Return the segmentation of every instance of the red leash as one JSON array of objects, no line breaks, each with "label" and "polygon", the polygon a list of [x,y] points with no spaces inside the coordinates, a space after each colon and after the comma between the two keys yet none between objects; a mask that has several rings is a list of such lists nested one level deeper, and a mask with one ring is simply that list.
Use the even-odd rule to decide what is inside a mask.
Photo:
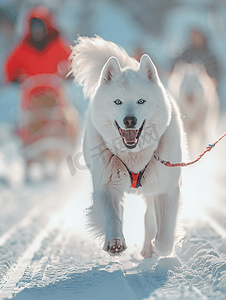
[{"label": "red leash", "polygon": [[164,165],[168,167],[185,167],[193,164],[199,161],[207,152],[211,151],[212,148],[222,139],[226,136],[226,131],[216,142],[207,146],[205,151],[196,159],[190,162],[186,163],[178,163],[172,164],[171,162],[167,161],[164,160],[160,158],[156,155],[154,153],[154,158],[158,161]]}]

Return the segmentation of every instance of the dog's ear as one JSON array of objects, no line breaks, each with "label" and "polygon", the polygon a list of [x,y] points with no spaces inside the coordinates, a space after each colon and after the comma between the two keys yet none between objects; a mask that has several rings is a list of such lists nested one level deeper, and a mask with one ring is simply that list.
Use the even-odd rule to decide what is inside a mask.
[{"label": "dog's ear", "polygon": [[101,73],[101,81],[108,82],[109,82],[113,79],[112,78],[116,77],[121,73],[121,69],[118,61],[117,58],[112,56],[113,57],[110,57],[104,66]]},{"label": "dog's ear", "polygon": [[151,82],[156,83],[159,79],[157,70],[154,64],[150,58],[147,54],[145,54],[141,57],[140,61],[140,65],[139,72],[141,76],[144,76],[150,80]]}]

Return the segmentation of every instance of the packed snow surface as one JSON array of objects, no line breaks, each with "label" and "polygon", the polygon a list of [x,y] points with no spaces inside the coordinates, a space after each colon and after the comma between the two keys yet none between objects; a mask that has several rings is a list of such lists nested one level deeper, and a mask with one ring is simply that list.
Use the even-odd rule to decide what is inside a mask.
[{"label": "packed snow surface", "polygon": [[[1,159],[5,164],[5,168],[1,172],[0,197],[0,250],[1,254],[0,269],[0,299],[89,299],[137,299],[225,299],[226,291],[226,221],[225,184],[226,173],[224,169],[226,140],[222,141],[195,166],[185,169],[183,180],[183,208],[181,212],[186,230],[185,237],[176,244],[174,253],[170,256],[165,258],[154,255],[151,259],[143,259],[140,253],[142,246],[144,231],[143,225],[144,203],[140,196],[134,195],[126,195],[125,202],[125,218],[124,231],[127,242],[128,248],[120,257],[111,257],[103,251],[101,241],[94,240],[86,229],[86,220],[85,216],[86,208],[90,205],[92,189],[89,172],[76,170],[76,174],[72,177],[66,163],[64,172],[59,180],[25,183],[23,174],[24,162],[18,153],[19,141],[12,136],[5,127],[0,149]],[[225,127],[220,125],[219,130]]]}]

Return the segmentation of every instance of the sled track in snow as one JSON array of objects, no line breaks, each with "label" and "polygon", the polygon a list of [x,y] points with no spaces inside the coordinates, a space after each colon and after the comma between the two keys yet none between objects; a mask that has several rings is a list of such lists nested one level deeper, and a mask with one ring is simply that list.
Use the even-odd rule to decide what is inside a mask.
[{"label": "sled track in snow", "polygon": [[[31,187],[25,192],[11,194],[7,191],[7,204],[10,200],[11,206],[7,205],[7,211],[0,211],[0,222],[5,226],[0,226],[0,299],[31,300],[53,299],[103,300],[107,299],[128,300],[200,299],[214,299],[221,300],[225,299],[226,283],[226,211],[224,178],[225,170],[216,174],[210,171],[211,161],[208,166],[204,161],[199,166],[203,174],[209,174],[213,177],[204,176],[203,181],[199,169],[191,171],[190,176],[194,181],[185,188],[189,206],[193,200],[192,209],[188,216],[195,214],[197,219],[195,223],[189,223],[185,237],[182,241],[175,246],[175,251],[171,257],[163,258],[142,259],[140,254],[141,248],[135,245],[128,248],[121,257],[111,257],[102,250],[102,245],[97,241],[93,241],[88,235],[84,234],[84,211],[89,205],[90,191],[87,187],[87,174],[77,174],[72,184],[61,186],[55,183],[47,187]],[[214,193],[207,188],[216,186]],[[209,204],[204,208],[198,201]],[[223,165],[221,160],[219,166]]]},{"label": "sled track in snow", "polygon": [[[171,299],[180,294],[185,299],[208,299],[209,288],[203,286],[208,285],[215,288],[215,299],[223,299],[224,284],[221,288],[219,279],[221,274],[226,274],[225,252],[219,253],[220,245],[223,250],[222,241],[226,236],[226,231],[218,219],[207,215],[199,229],[188,229],[188,234],[184,242],[185,246],[176,247],[175,254],[171,257],[159,259],[155,257],[151,259],[143,260],[139,254],[140,249],[130,250],[119,258],[112,258],[102,250],[99,244],[78,233],[68,231],[68,224],[65,225],[65,216],[73,207],[69,205],[57,210],[50,216],[44,213],[43,203],[48,203],[52,197],[59,197],[58,191],[44,195],[42,201],[38,203],[36,208],[31,209],[24,218],[0,237],[1,264],[0,299],[71,299],[94,299],[91,295],[95,295],[95,299],[136,299],[159,299]],[[205,268],[205,272],[201,272],[201,268]],[[77,194],[78,199],[83,194]]]},{"label": "sled track in snow", "polygon": [[[164,286],[161,290],[161,294],[156,294],[157,299],[163,297],[164,293],[173,295],[174,291],[174,287],[169,279],[168,271],[174,272],[174,276],[180,278],[180,274],[181,262],[176,258],[168,258],[168,262],[164,263],[167,259],[160,260],[161,264],[157,262],[157,258],[153,260],[141,260],[138,264],[138,259],[130,257],[130,261],[126,259],[121,261],[116,259],[112,259],[103,255],[102,250],[96,246],[91,245],[95,252],[82,255],[81,250],[82,246],[82,253],[88,245],[83,240],[76,241],[67,237],[57,228],[53,228],[50,223],[33,238],[33,241],[21,250],[21,254],[15,262],[10,264],[7,271],[1,279],[0,299],[9,299],[14,296],[19,299],[28,299],[33,294],[37,293],[38,297],[33,299],[42,299],[47,292],[47,296],[50,291],[55,295],[60,292],[70,295],[70,292],[77,294],[79,299],[83,299],[84,292],[83,289],[89,288],[91,293],[96,293],[95,285],[101,283],[110,290],[115,286],[121,291],[123,291],[123,296],[120,291],[117,296],[120,299],[141,299],[148,298],[152,292]],[[193,286],[193,295],[202,299],[208,299],[199,289]],[[207,243],[203,242],[200,249],[201,251],[209,250],[213,251],[213,255],[218,256]],[[190,271],[190,274],[185,275],[195,282],[194,278],[200,278],[195,276]],[[102,295],[98,299],[103,299],[107,296],[105,289]],[[223,263],[219,262],[217,267],[222,267]],[[79,255],[76,255],[76,248],[79,249]],[[152,270],[153,264],[157,264],[156,268]],[[62,284],[55,285],[58,280]],[[189,263],[184,267],[189,269]],[[212,231],[217,235],[213,226]],[[82,262],[79,267],[78,259]],[[96,262],[101,260],[101,264]],[[84,299],[90,299],[85,296]],[[202,241],[203,237],[199,240]]]}]

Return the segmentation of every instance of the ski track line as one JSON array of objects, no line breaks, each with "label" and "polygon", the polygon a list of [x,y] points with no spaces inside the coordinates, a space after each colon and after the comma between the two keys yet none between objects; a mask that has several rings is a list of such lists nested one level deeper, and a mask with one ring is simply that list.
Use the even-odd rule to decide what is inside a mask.
[{"label": "ski track line", "polygon": [[[30,263],[29,268],[31,265],[32,267],[29,271],[24,278],[25,272],[21,278],[19,287],[18,292],[24,289],[27,285],[27,283],[30,284],[32,280],[33,282],[42,279],[45,274],[46,266],[47,268],[49,258],[54,254],[54,249],[62,242],[63,238],[63,232],[57,232],[53,239],[48,246],[42,253],[42,257],[40,259],[34,260],[32,261],[32,265]],[[27,277],[28,277],[28,275],[30,279],[29,283],[26,278]],[[65,246],[65,245],[66,244],[62,245]]]},{"label": "ski track line", "polygon": [[[34,197],[38,199],[37,200],[38,205],[37,205],[29,211],[28,212],[26,216],[20,221],[17,224],[13,225],[13,227],[4,233],[2,234],[4,235],[0,236],[0,247],[4,245],[6,242],[6,241],[10,239],[12,235],[16,233],[19,230],[17,229],[22,229],[27,227],[31,224],[34,219],[41,215],[41,211],[39,211],[39,207],[42,206],[42,202],[41,205],[38,200],[41,198],[45,198],[47,203],[49,198],[53,197],[53,195],[51,192],[50,188],[48,188],[48,189],[41,192],[41,195],[37,195]],[[38,210],[39,212],[39,213],[37,212]]]},{"label": "ski track line", "polygon": [[[1,291],[0,292],[0,299],[8,298],[12,298],[13,293],[16,292],[18,293],[21,290],[16,290],[16,286],[19,281],[22,277],[26,268],[30,264],[35,252],[41,247],[41,245],[42,241],[46,238],[52,229],[53,229],[52,222],[50,221],[46,228],[42,230],[33,242],[28,248],[22,256],[17,262],[17,263],[13,265],[7,273],[5,277],[6,278],[5,283],[5,285],[3,282],[3,287]],[[20,289],[23,290],[24,288]]]},{"label": "ski track line", "polygon": [[[0,299],[8,298],[12,298],[13,292],[17,293],[24,289],[24,287],[20,289],[15,287],[22,277],[28,265],[30,264],[35,252],[39,250],[41,246],[42,242],[49,234],[52,230],[56,228],[61,220],[64,219],[64,209],[59,212],[56,211],[54,215],[50,218],[49,222],[45,228],[41,231],[35,239],[22,256],[18,259],[17,263],[13,264],[12,266],[4,277],[6,281],[2,283],[3,287],[0,291]],[[32,221],[32,216],[35,215],[35,208],[29,215],[19,223],[22,226],[27,227]],[[16,230],[12,228],[1,238],[2,243],[8,240]],[[48,200],[49,197],[53,197],[55,193],[47,196],[45,199]],[[59,237],[56,239],[60,238],[62,237]],[[66,207],[67,209],[67,204]]]},{"label": "ski track line", "polygon": [[12,235],[16,233],[19,230],[17,229],[22,229],[29,226],[32,222],[38,215],[37,211],[38,210],[34,209],[33,210],[29,212],[29,215],[24,217],[20,222],[15,225],[0,237],[0,247],[2,247],[6,242],[6,241],[10,239]]}]

